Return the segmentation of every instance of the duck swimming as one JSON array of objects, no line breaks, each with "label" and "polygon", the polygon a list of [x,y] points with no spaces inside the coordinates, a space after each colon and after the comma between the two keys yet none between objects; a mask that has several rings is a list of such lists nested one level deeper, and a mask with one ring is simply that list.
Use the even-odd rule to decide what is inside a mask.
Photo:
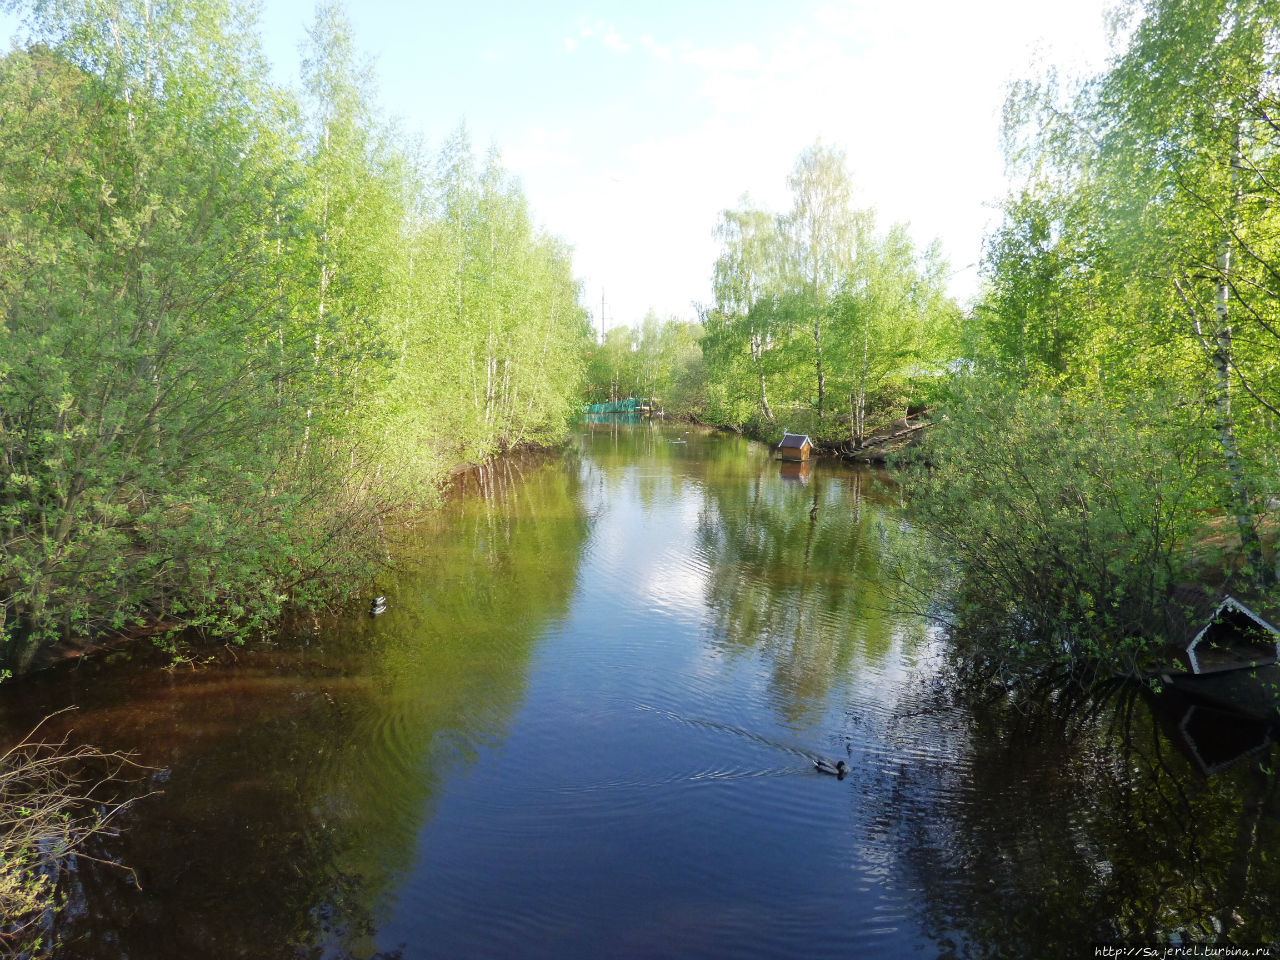
[{"label": "duck swimming", "polygon": [[848,763],[843,760],[834,763],[824,758],[819,758],[814,760],[815,769],[819,772],[836,776],[840,779],[844,778],[850,770]]},{"label": "duck swimming", "polygon": [[386,611],[386,600],[385,596],[379,596],[374,598],[371,604],[370,611],[370,616],[376,616]]}]

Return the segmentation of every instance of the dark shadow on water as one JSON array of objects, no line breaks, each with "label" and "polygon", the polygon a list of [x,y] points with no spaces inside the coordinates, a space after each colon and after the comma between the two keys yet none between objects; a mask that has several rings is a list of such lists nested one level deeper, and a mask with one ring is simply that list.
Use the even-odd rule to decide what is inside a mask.
[{"label": "dark shadow on water", "polygon": [[905,750],[927,724],[933,737],[946,730],[946,763],[904,765],[887,827],[906,854],[902,864],[921,891],[933,936],[944,957],[1074,957],[1094,942],[1268,943],[1280,936],[1274,908],[1280,893],[1280,866],[1271,854],[1280,842],[1280,802],[1271,732],[1244,718],[1208,717],[1195,704],[1153,698],[1135,686],[1119,684],[1086,698],[1058,689],[1030,698],[942,685],[933,694],[936,711],[902,719],[896,733]]}]

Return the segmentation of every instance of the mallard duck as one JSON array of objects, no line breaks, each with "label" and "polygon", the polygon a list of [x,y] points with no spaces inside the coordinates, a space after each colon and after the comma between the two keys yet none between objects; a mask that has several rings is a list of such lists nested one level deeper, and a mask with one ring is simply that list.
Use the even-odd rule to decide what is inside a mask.
[{"label": "mallard duck", "polygon": [[386,596],[379,596],[374,598],[371,604],[370,611],[370,616],[376,616],[386,611]]},{"label": "mallard duck", "polygon": [[815,769],[819,772],[836,776],[840,779],[843,779],[849,771],[849,766],[847,762],[843,760],[834,763],[824,758],[819,758],[814,760]]}]

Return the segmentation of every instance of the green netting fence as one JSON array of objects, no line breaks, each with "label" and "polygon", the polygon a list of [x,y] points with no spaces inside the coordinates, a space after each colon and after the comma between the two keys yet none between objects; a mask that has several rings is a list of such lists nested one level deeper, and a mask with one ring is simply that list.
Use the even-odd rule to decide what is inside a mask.
[{"label": "green netting fence", "polygon": [[586,407],[586,412],[590,414],[629,413],[634,413],[640,403],[635,397],[627,399],[604,403],[591,404]]}]

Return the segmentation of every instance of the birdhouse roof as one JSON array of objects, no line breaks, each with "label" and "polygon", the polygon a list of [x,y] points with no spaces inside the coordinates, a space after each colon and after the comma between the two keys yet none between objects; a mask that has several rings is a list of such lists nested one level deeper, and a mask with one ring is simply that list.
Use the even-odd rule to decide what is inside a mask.
[{"label": "birdhouse roof", "polygon": [[799,448],[806,444],[812,445],[810,439],[807,435],[788,433],[784,433],[784,436],[779,445],[780,448]]}]

